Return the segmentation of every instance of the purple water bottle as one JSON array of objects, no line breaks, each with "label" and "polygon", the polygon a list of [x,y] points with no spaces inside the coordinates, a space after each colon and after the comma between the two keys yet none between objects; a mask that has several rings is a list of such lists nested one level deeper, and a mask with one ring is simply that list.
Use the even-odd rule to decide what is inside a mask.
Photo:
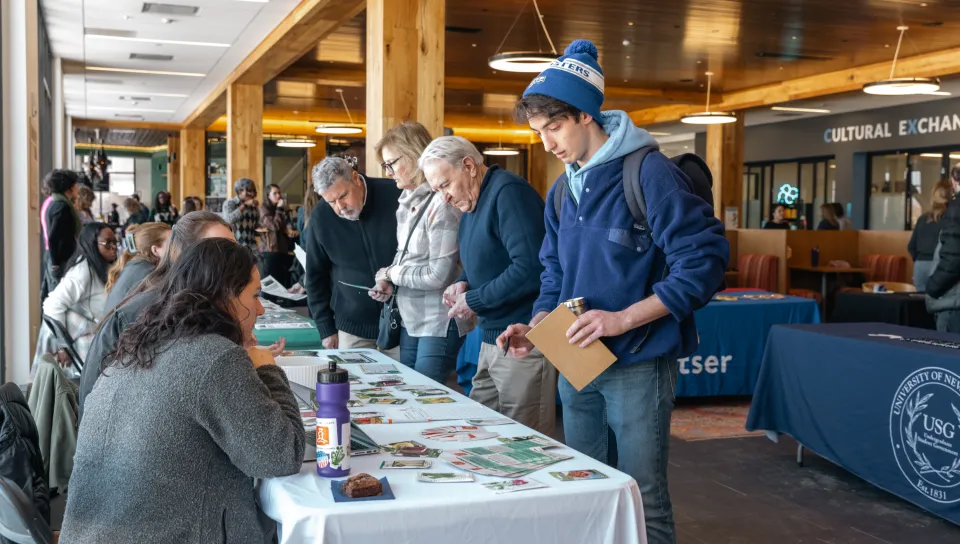
[{"label": "purple water bottle", "polygon": [[330,362],[327,370],[319,370],[317,376],[316,399],[318,407],[316,417],[317,474],[324,477],[340,477],[348,475],[350,471],[350,413],[346,405],[350,395],[349,375],[346,370],[338,368],[335,362]]}]

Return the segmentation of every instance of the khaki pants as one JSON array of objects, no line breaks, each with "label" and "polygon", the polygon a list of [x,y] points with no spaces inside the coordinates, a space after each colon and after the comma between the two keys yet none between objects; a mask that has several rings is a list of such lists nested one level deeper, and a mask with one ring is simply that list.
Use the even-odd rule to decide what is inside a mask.
[{"label": "khaki pants", "polygon": [[472,381],[473,387],[470,393],[471,399],[499,412],[505,416],[545,434],[550,434],[554,429],[556,417],[556,393],[558,373],[555,367],[539,352],[534,352],[520,360],[508,356],[501,356],[502,352],[494,345],[483,343],[480,351],[477,372]]},{"label": "khaki pants", "polygon": [[[338,349],[370,349],[377,350],[376,340],[365,339],[342,331],[338,331]],[[381,353],[397,361],[400,361],[400,348],[399,346]]]}]

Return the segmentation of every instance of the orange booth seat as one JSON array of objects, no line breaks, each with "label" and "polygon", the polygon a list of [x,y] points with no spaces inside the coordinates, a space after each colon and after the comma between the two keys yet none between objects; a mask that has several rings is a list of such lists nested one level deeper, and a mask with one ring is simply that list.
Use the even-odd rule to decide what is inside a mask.
[{"label": "orange booth seat", "polygon": [[777,285],[778,281],[777,268],[778,258],[773,255],[749,254],[740,255],[738,262],[739,280],[738,287],[756,289],[766,291],[773,293],[777,292]]}]

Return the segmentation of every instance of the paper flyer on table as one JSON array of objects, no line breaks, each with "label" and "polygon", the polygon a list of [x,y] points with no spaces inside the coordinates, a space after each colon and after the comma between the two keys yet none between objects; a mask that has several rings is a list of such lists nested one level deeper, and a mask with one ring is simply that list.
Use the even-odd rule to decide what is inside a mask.
[{"label": "paper flyer on table", "polygon": [[384,416],[393,423],[412,423],[436,421],[459,420],[489,417],[489,410],[480,406],[472,406],[465,403],[452,403],[454,404],[424,405],[401,409],[386,410]]},{"label": "paper flyer on table", "polygon": [[484,475],[508,478],[516,478],[542,469],[559,462],[572,459],[572,456],[549,452],[545,451],[541,441],[525,440],[524,441],[508,442],[486,447],[478,447],[443,451],[441,458],[458,468]]},{"label": "paper flyer on table", "polygon": [[286,288],[271,276],[261,279],[261,291],[270,295],[294,301],[300,301],[307,298],[307,294],[296,294],[288,292]]}]

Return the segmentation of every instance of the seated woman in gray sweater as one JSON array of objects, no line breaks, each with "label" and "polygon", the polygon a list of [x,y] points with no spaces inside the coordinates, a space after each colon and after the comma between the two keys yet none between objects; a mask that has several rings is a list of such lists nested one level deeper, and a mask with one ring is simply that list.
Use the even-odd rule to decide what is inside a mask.
[{"label": "seated woman in gray sweater", "polygon": [[292,475],[300,470],[304,448],[304,433],[298,406],[284,374],[269,351],[255,347],[253,327],[263,308],[259,300],[260,279],[253,251],[230,240],[209,237],[188,248],[158,288],[159,296],[119,338],[115,351],[108,356],[109,365],[88,398],[79,436],[60,543],[198,542],[263,543],[276,527],[258,509],[253,479]]}]

